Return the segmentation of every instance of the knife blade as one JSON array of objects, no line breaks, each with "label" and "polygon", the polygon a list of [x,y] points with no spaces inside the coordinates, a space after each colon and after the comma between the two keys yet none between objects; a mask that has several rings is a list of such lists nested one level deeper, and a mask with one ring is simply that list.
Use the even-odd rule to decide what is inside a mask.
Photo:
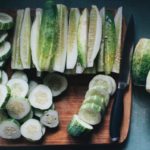
[{"label": "knife blade", "polygon": [[135,34],[134,27],[134,20],[133,16],[131,16],[128,23],[125,37],[124,44],[122,51],[121,58],[120,71],[116,93],[114,100],[110,121],[110,134],[111,140],[112,142],[116,142],[119,141],[120,135],[120,130],[123,117],[123,99],[125,91],[129,84],[130,71],[131,65],[131,57],[133,52],[134,38]]}]

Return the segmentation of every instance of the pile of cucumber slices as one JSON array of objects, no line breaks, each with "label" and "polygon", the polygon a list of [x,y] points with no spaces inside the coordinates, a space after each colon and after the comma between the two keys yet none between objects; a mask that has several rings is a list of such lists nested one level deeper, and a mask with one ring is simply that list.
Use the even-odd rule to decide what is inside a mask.
[{"label": "pile of cucumber slices", "polygon": [[46,128],[56,128],[59,124],[59,117],[58,113],[55,108],[54,102],[53,101],[53,97],[60,95],[66,89],[68,84],[66,78],[60,74],[54,73],[48,73],[44,79],[43,84],[39,84],[37,81],[29,80],[26,74],[22,71],[17,71],[13,73],[9,80],[6,72],[1,70],[0,73],[0,137],[6,139],[16,139],[22,136],[30,141],[36,141],[41,139],[45,133]]},{"label": "pile of cucumber slices", "polygon": [[93,130],[93,126],[97,125],[98,124],[102,121],[104,115],[109,102],[110,96],[112,96],[115,92],[116,88],[116,84],[115,80],[111,77],[106,75],[97,75],[90,81],[89,86],[89,88],[85,95],[85,98],[79,110],[78,114],[75,114],[72,119],[68,126],[68,132],[70,135],[75,137],[82,136]]},{"label": "pile of cucumber slices", "polygon": [[9,41],[7,41],[8,37],[8,30],[12,29],[13,25],[13,18],[9,15],[5,13],[0,12],[0,68],[2,68],[5,64],[7,60],[11,53],[11,45]]}]

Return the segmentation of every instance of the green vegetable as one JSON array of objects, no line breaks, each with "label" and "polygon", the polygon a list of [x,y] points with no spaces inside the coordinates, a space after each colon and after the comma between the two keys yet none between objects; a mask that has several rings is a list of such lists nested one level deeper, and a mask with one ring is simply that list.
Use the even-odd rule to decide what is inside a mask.
[{"label": "green vegetable", "polygon": [[54,59],[57,46],[58,40],[58,21],[57,16],[58,16],[57,12],[57,8],[55,4],[54,6],[53,3],[51,1],[46,1],[46,3],[48,3],[50,2],[50,4],[44,8],[43,12],[41,25],[40,30],[39,47],[39,55],[40,53],[39,60],[39,67],[41,71],[51,71],[53,66]]},{"label": "green vegetable", "polygon": [[132,73],[133,83],[136,85],[145,85],[146,83],[146,78],[150,69],[150,39],[143,38],[141,39],[140,39],[135,48],[135,49],[132,61]]},{"label": "green vegetable", "polygon": [[1,44],[5,41],[8,36],[8,33],[4,32],[5,33],[0,34],[0,44]]},{"label": "green vegetable", "polygon": [[77,137],[85,135],[94,129],[93,128],[93,127],[87,123],[81,120],[78,115],[74,115],[72,119],[67,128],[68,133],[72,136],[75,137]]},{"label": "green vegetable", "polygon": [[20,51],[21,61],[24,69],[30,69],[31,67],[31,53],[30,44],[31,28],[31,23],[30,8],[26,8],[25,10],[23,19],[22,24],[20,36]]},{"label": "green vegetable", "polygon": [[106,11],[105,22],[104,33],[105,31],[105,41],[104,39],[105,43],[104,41],[105,46],[104,57],[104,68],[105,74],[110,74],[112,70],[115,58],[116,46],[116,40],[115,25],[113,16],[111,12],[110,11]]},{"label": "green vegetable", "polygon": [[2,70],[0,70],[1,77],[1,81],[0,84],[6,85],[8,81],[8,76],[6,72]]},{"label": "green vegetable", "polygon": [[57,48],[55,56],[54,65],[53,67],[54,71],[63,72],[64,72],[66,63],[67,46],[67,41],[68,25],[68,11],[66,6],[61,4],[59,4],[57,5],[58,15],[58,21],[59,27],[58,40],[59,38]]},{"label": "green vegetable", "polygon": [[12,49],[11,68],[13,69],[17,69],[22,70],[23,68],[21,60],[20,51],[20,36],[22,24],[24,14],[24,10],[23,9],[19,9],[18,11],[17,9],[17,14],[16,21],[15,30],[13,40]]}]

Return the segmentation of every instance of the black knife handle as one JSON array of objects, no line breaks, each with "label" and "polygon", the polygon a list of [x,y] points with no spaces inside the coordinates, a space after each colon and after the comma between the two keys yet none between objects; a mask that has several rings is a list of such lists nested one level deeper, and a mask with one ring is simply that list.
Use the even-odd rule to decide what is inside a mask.
[{"label": "black knife handle", "polygon": [[113,104],[111,116],[110,121],[110,135],[112,142],[118,142],[118,141],[120,137],[120,130],[123,117],[123,101],[124,93],[124,89],[117,89],[116,94],[114,100],[114,104]]}]

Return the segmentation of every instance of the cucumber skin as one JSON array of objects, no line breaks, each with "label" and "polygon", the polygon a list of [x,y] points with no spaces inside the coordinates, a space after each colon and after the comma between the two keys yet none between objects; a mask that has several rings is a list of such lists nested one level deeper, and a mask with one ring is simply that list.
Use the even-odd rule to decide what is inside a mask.
[{"label": "cucumber skin", "polygon": [[0,22],[0,30],[8,30],[12,28],[14,24],[13,22],[6,23],[4,24]]},{"label": "cucumber skin", "polygon": [[83,126],[79,124],[77,120],[73,117],[67,128],[67,130],[69,134],[70,135],[74,137],[75,137],[83,136],[87,134],[92,130],[83,127]]},{"label": "cucumber skin", "polygon": [[105,74],[110,74],[112,70],[114,62],[115,57],[116,45],[116,36],[115,25],[113,16],[111,12],[110,11],[106,11],[105,22],[104,32],[105,36],[104,42],[105,46],[104,55],[104,68]]},{"label": "cucumber skin", "polygon": [[55,54],[54,56],[57,47],[58,39],[58,25],[57,18],[58,16],[57,11],[57,7],[55,5],[51,6],[50,4],[49,8],[43,10],[43,14],[42,19],[40,31],[39,48],[39,52],[40,56],[39,57],[39,66],[41,71],[50,71],[53,69],[53,65]]}]

